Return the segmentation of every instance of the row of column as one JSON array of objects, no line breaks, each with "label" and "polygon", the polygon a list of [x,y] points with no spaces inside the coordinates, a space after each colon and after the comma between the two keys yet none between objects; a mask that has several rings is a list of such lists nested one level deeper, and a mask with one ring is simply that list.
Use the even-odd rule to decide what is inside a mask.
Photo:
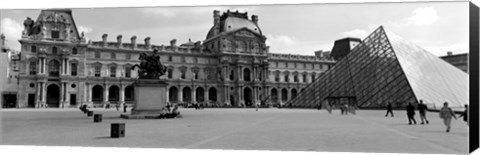
[{"label": "row of column", "polygon": [[[183,88],[179,88],[181,89],[177,89],[177,101],[179,102],[183,102]],[[197,102],[196,95],[196,89],[191,89],[190,96],[191,96],[191,100],[194,104],[195,103]],[[209,100],[209,91],[204,89],[204,102]],[[167,89],[167,96],[166,94],[167,98],[167,101],[171,102],[170,101],[170,89]],[[218,91],[216,96],[218,97],[218,96]],[[217,97],[217,102],[218,100],[218,98]]]},{"label": "row of column", "polygon": [[39,57],[38,61],[39,73],[40,74],[45,74],[46,68],[46,59],[43,57]]}]

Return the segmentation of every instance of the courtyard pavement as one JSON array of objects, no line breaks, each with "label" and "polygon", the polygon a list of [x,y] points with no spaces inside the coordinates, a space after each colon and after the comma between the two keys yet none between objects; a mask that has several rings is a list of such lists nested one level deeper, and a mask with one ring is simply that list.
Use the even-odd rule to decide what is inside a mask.
[{"label": "courtyard pavement", "polygon": [[[292,151],[351,152],[404,153],[466,154],[468,149],[468,127],[462,119],[452,120],[452,128],[449,133],[445,133],[445,128],[437,113],[426,113],[431,124],[421,126],[418,114],[416,115],[417,125],[409,125],[405,111],[394,111],[395,117],[384,117],[386,111],[380,110],[358,110],[356,115],[340,115],[340,111],[335,110],[330,114],[324,110],[302,109],[258,109],[244,109],[206,109],[202,110],[186,109],[180,109],[183,118],[171,119],[152,119],[130,120],[119,118],[121,113],[113,109],[93,109],[94,113],[103,114],[103,123],[93,123],[93,117],[89,117],[77,109],[1,109],[1,145],[76,146],[109,147],[171,148],[191,149],[263,150]],[[122,138],[110,138],[110,123],[126,123],[126,136]]]}]

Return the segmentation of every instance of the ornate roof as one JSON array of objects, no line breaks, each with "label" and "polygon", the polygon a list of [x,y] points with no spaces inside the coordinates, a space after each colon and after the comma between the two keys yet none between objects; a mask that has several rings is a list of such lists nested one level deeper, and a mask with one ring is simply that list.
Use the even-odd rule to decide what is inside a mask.
[{"label": "ornate roof", "polygon": [[[257,34],[262,35],[261,31],[257,24],[255,23],[257,19],[256,20],[257,16],[253,15],[251,20],[249,20],[247,13],[247,12],[243,13],[239,13],[238,11],[234,12],[230,12],[229,10],[226,12],[224,12],[220,19],[219,23],[216,23],[209,31],[207,35],[207,40],[221,33],[226,33],[238,30],[244,28],[246,28]],[[218,28],[219,32],[215,34],[215,28]]]}]

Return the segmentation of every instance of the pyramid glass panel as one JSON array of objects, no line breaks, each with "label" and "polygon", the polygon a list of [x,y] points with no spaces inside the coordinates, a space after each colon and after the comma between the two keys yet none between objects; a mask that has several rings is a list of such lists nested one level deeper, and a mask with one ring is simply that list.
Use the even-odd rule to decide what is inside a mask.
[{"label": "pyramid glass panel", "polygon": [[301,93],[295,98],[289,101],[287,106],[300,107],[313,107],[327,102],[335,106],[343,104],[350,104],[351,106],[366,107],[384,107],[386,103],[390,102],[399,107],[405,107],[409,102],[416,103],[421,99],[430,107],[440,107],[445,101],[450,102],[452,106],[460,106],[464,104],[468,104],[468,75],[463,72],[417,46],[411,43],[405,41],[399,37],[391,33],[386,33],[382,27],[379,27],[358,45],[345,57],[340,60],[336,65],[326,72],[321,75]]}]

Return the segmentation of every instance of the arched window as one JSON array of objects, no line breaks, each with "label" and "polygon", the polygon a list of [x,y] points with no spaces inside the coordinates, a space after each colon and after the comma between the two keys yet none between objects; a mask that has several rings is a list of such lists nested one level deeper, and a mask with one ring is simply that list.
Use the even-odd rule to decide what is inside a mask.
[{"label": "arched window", "polygon": [[285,82],[289,82],[289,75],[287,74],[284,75]]},{"label": "arched window", "polygon": [[294,82],[298,82],[298,75],[294,75]]},{"label": "arched window", "polygon": [[53,76],[58,77],[59,75],[59,66],[60,68],[59,62],[55,60],[51,60],[48,65],[49,73],[50,76]]},{"label": "arched window", "polygon": [[307,78],[306,74],[303,74],[303,82],[306,83],[307,82]]},{"label": "arched window", "polygon": [[36,61],[32,61],[34,60],[30,61],[29,67],[29,71],[30,75],[36,75],[37,67],[36,68],[37,64]]},{"label": "arched window", "polygon": [[311,81],[312,83],[315,79],[315,74],[312,74],[311,77],[312,80]]},{"label": "arched window", "polygon": [[251,74],[249,69],[247,68],[245,68],[243,73],[244,75],[243,74],[244,78],[244,81],[251,81],[251,75],[249,74]]}]

